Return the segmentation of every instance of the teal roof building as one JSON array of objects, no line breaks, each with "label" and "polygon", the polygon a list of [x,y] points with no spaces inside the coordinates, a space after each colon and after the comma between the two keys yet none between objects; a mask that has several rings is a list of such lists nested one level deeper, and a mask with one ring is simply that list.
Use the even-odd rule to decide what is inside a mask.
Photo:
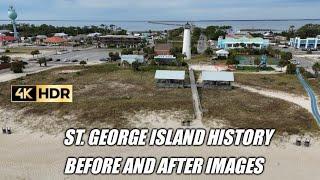
[{"label": "teal roof building", "polygon": [[261,38],[257,38],[241,37],[226,37],[224,40],[221,36],[218,40],[218,48],[225,49],[245,48],[254,48],[259,49],[266,48],[268,47],[270,43],[269,40]]}]

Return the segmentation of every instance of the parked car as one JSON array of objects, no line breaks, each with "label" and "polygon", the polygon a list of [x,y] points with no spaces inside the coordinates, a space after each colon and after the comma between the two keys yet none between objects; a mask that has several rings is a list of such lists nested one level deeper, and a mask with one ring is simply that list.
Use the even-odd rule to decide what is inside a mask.
[{"label": "parked car", "polygon": [[70,62],[72,60],[65,58],[67,59],[62,60],[65,62]]},{"label": "parked car", "polygon": [[106,58],[101,58],[99,61],[105,62],[109,60]]},{"label": "parked car", "polygon": [[72,62],[79,62],[77,61],[79,60],[76,59],[72,60]]},{"label": "parked car", "polygon": [[56,59],[55,62],[60,62],[62,60],[60,59]]}]

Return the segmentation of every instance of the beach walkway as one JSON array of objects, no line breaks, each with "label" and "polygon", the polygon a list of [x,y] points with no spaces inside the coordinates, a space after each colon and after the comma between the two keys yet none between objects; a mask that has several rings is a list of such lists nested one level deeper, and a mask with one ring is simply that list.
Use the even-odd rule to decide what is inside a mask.
[{"label": "beach walkway", "polygon": [[199,122],[195,122],[198,123],[202,123],[203,112],[202,111],[200,100],[199,96],[195,79],[194,72],[192,69],[189,69],[189,73],[191,88],[192,92],[193,104],[195,116],[195,120]]},{"label": "beach walkway", "polygon": [[297,76],[300,82],[303,86],[307,92],[309,97],[310,97],[311,103],[312,113],[315,118],[317,122],[318,126],[320,126],[320,115],[318,106],[317,102],[317,98],[314,92],[311,87],[304,79],[300,72],[300,69],[298,68],[297,67],[296,72]]}]

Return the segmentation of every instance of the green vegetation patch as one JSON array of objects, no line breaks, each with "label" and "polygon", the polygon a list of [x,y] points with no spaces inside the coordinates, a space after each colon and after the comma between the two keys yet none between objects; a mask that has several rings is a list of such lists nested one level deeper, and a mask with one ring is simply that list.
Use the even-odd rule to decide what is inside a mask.
[{"label": "green vegetation patch", "polygon": [[[81,67],[69,67],[59,68],[37,74],[32,75],[9,82],[0,84],[0,106],[20,110],[18,109],[27,108],[26,114],[45,115],[50,115],[52,112],[59,117],[70,116],[76,116],[76,120],[74,124],[79,124],[85,127],[91,127],[95,124],[104,123],[116,128],[132,127],[127,118],[122,117],[124,113],[133,113],[139,111],[148,110],[152,111],[159,110],[176,110],[189,111],[191,116],[193,110],[192,103],[191,93],[190,89],[159,89],[155,87],[154,75],[154,71],[140,71],[136,72],[131,69],[123,69],[115,64],[106,64],[102,65]],[[74,91],[73,97],[74,103],[10,103],[10,85],[30,85],[34,84],[69,84],[73,85]],[[66,70],[82,70],[77,72],[63,73]]]},{"label": "green vegetation patch", "polygon": [[290,134],[298,134],[306,132],[316,132],[319,130],[317,125],[311,114],[306,110],[298,106],[279,99],[271,98],[260,95],[256,93],[252,93],[238,88],[229,91],[221,90],[202,90],[201,94],[203,107],[206,111],[204,114],[204,123],[210,125],[213,119],[219,119],[227,121],[226,125],[239,128],[276,128],[278,136],[284,132],[288,132]]},{"label": "green vegetation patch", "polygon": [[235,82],[236,82],[243,85],[252,86],[268,89],[273,90],[283,91],[289,93],[300,95],[303,95],[307,96],[307,95],[303,87],[295,75],[287,74],[246,74],[236,73],[235,76]]}]

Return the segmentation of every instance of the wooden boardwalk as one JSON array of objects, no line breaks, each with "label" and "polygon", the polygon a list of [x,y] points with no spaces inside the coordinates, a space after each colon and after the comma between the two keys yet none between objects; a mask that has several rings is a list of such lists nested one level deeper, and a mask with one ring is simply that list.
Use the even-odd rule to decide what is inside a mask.
[{"label": "wooden boardwalk", "polygon": [[201,105],[199,96],[195,79],[194,72],[192,69],[189,69],[189,73],[191,88],[192,92],[193,104],[195,116],[195,120],[202,124],[202,120],[203,114]]}]

